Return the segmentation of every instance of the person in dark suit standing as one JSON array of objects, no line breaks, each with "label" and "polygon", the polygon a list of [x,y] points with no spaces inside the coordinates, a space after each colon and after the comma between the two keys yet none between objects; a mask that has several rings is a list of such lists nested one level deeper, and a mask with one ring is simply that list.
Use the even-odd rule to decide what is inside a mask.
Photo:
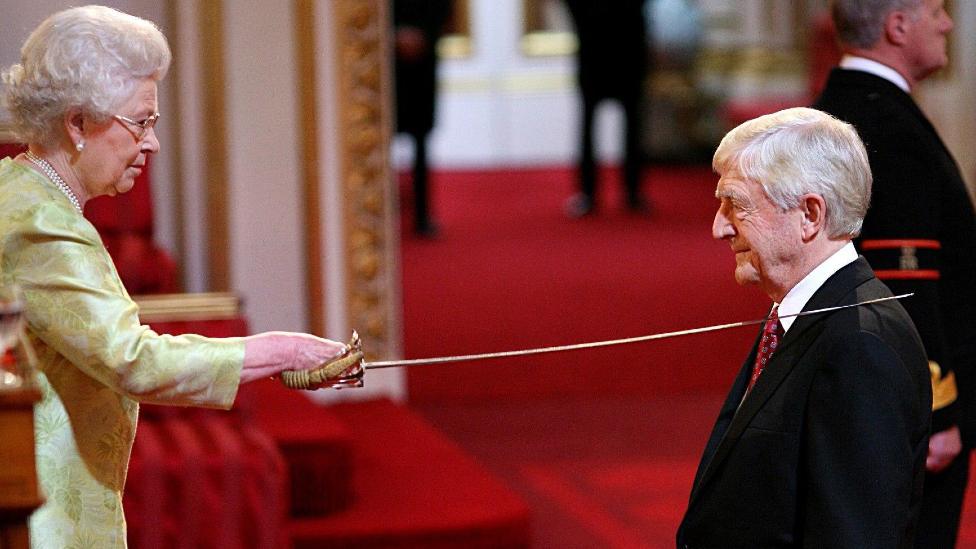
[{"label": "person in dark suit standing", "polygon": [[397,132],[409,135],[413,142],[414,151],[412,181],[414,191],[415,231],[422,236],[435,236],[438,231],[430,213],[427,138],[434,125],[437,90],[436,77],[438,61],[436,43],[443,34],[452,11],[452,0],[394,0],[392,4],[394,29],[396,128]]},{"label": "person in dark suit standing", "polygon": [[768,321],[733,384],[705,448],[677,538],[678,547],[817,547],[846,548],[911,547],[920,502],[931,412],[931,392],[926,356],[919,336],[900,302],[892,300],[795,318],[793,314],[892,296],[852,245],[870,201],[871,174],[865,149],[852,126],[817,110],[796,107],[748,121],[725,135],[714,156],[713,165],[720,177],[715,196],[721,201],[713,223],[713,237],[727,241],[735,255],[735,278],[741,285],[754,284],[774,302]]},{"label": "person in dark suit standing", "polygon": [[579,193],[571,197],[565,206],[569,217],[581,217],[592,213],[597,203],[597,170],[594,148],[594,120],[597,107],[604,100],[618,100],[624,113],[624,132],[623,176],[627,208],[637,212],[645,212],[649,208],[640,187],[644,157],[641,150],[641,104],[648,65],[647,31],[644,13],[645,0],[615,0],[611,2],[588,0],[565,0],[574,24],[578,40],[577,69],[578,83],[582,98],[581,136],[579,155]]},{"label": "person in dark suit standing", "polygon": [[976,223],[972,203],[956,164],[934,128],[909,95],[919,82],[947,64],[947,35],[954,26],[941,0],[893,0],[872,2],[846,0],[834,2],[832,13],[845,56],[831,74],[815,106],[853,124],[866,144],[875,179],[873,205],[867,214],[858,247],[888,286],[897,293],[915,292],[905,306],[918,328],[927,352],[933,388],[933,421],[917,547],[942,549],[955,546],[968,474],[969,450],[976,441],[976,389],[972,373],[976,362],[976,323],[967,317],[976,307]]}]

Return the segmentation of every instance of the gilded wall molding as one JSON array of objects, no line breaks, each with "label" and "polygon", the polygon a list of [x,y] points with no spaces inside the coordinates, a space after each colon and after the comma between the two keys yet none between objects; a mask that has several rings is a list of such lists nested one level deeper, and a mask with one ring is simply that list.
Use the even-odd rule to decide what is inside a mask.
[{"label": "gilded wall molding", "polygon": [[319,141],[317,99],[319,95],[316,56],[316,38],[314,29],[315,13],[315,0],[294,0],[296,45],[295,51],[298,73],[298,106],[301,113],[298,123],[300,128],[301,177],[304,209],[302,213],[305,227],[306,308],[309,332],[320,335],[326,333],[325,301],[322,289],[323,266],[322,261],[323,252],[321,234],[321,200],[319,172],[320,168],[318,151]]},{"label": "gilded wall molding", "polygon": [[392,351],[390,307],[391,291],[389,266],[386,261],[388,247],[393,245],[386,231],[388,184],[390,173],[388,154],[391,130],[391,108],[386,95],[390,80],[387,46],[387,13],[384,0],[337,0],[334,5],[334,21],[337,44],[335,51],[338,109],[337,132],[343,205],[347,286],[347,312],[349,325],[355,327],[370,344],[368,352],[376,356],[386,356]]},{"label": "gilded wall molding", "polygon": [[208,260],[209,281],[208,288],[214,291],[226,291],[230,289],[231,260],[230,256],[229,217],[227,200],[228,192],[228,169],[227,124],[225,105],[227,98],[225,92],[227,88],[225,71],[224,38],[224,6],[222,0],[211,0],[198,4],[198,29],[202,46],[201,59],[206,86],[203,92],[203,111],[207,117],[202,130],[207,149],[204,176],[206,184]]},{"label": "gilded wall molding", "polygon": [[[174,247],[172,251],[182,269],[187,265],[186,226],[186,207],[184,195],[185,189],[182,174],[186,174],[183,148],[178,139],[175,139],[169,156],[172,160],[172,173],[180,175],[171,178],[170,182],[174,216]],[[176,121],[185,120],[182,105],[183,96],[181,92],[185,69],[177,57],[170,67],[168,78],[168,114]],[[185,24],[175,0],[168,0],[164,6],[168,27],[167,31],[169,43],[174,44],[181,42],[182,25]],[[181,289],[186,287],[185,271],[179,274],[179,285]]]}]

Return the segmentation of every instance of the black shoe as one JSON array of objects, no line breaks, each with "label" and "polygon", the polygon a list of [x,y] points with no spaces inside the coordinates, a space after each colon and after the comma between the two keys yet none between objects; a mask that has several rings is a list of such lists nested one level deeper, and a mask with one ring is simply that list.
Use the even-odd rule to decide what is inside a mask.
[{"label": "black shoe", "polygon": [[636,195],[627,197],[626,208],[632,213],[643,215],[647,215],[651,213],[651,207],[648,201],[644,197],[643,195]]},{"label": "black shoe", "polygon": [[440,235],[440,227],[436,224],[430,221],[420,224],[419,223],[415,229],[416,235],[422,238],[434,239]]},{"label": "black shoe", "polygon": [[574,219],[578,219],[591,214],[594,212],[595,206],[593,199],[585,194],[580,193],[574,195],[567,200],[564,207],[565,212],[567,216]]}]

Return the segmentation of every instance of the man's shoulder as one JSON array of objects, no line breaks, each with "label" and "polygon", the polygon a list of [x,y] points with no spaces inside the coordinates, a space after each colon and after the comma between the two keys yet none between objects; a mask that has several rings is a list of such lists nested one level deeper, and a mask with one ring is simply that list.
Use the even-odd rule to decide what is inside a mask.
[{"label": "man's shoulder", "polygon": [[[876,277],[870,265],[862,257],[842,268],[824,282],[807,307],[813,309],[834,306],[849,306],[824,317],[825,323],[834,327],[841,326],[843,331],[854,325],[863,326],[879,325],[883,323],[881,317],[894,321],[912,323],[897,299],[888,299],[894,297],[890,289]],[[863,304],[867,302],[886,299],[877,303]],[[876,320],[869,322],[864,322],[872,317]]]},{"label": "man's shoulder", "polygon": [[877,75],[862,71],[836,67],[830,72],[823,91],[825,95],[869,94],[874,93],[892,97],[908,94],[892,82]]},{"label": "man's shoulder", "polygon": [[852,124],[886,121],[890,123],[910,119],[912,99],[903,91],[893,84],[875,75],[859,71],[839,69],[834,69],[825,87],[813,104],[813,108],[824,111]]},{"label": "man's shoulder", "polygon": [[[853,307],[824,315],[822,328],[813,346],[819,350],[812,360],[819,367],[823,366],[870,362],[882,363],[891,362],[903,364],[904,370],[894,371],[886,368],[871,370],[877,373],[883,371],[899,377],[906,373],[918,384],[925,384],[927,372],[927,361],[923,345],[911,318],[898,301],[892,300]],[[883,283],[873,278],[845,297],[844,304],[851,304],[891,296],[891,293]]]},{"label": "man's shoulder", "polygon": [[[911,299],[911,297],[899,298],[857,306],[839,312],[847,314],[830,315],[826,320],[828,330],[835,330],[848,336],[858,333],[862,336],[867,335],[889,342],[902,342],[907,339],[918,340],[918,336],[911,318],[901,303],[901,299]],[[849,293],[843,299],[840,304],[850,305],[895,297],[887,286],[872,273],[871,277],[862,281]],[[921,349],[920,339],[917,348]]]},{"label": "man's shoulder", "polygon": [[823,111],[853,125],[864,142],[871,156],[890,154],[901,154],[901,150],[913,157],[919,152],[919,146],[928,147],[933,141],[933,137],[924,120],[905,100],[891,93],[882,91],[872,92],[863,89],[834,91],[826,89],[813,107]]}]

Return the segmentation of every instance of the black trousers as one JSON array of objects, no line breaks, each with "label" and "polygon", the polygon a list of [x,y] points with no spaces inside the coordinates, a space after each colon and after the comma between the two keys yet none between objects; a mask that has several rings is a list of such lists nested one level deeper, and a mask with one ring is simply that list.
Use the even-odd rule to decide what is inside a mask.
[{"label": "black trousers", "polygon": [[641,147],[641,126],[640,95],[619,98],[593,97],[583,93],[583,111],[581,132],[579,173],[580,179],[580,192],[591,200],[595,200],[597,171],[594,146],[594,122],[597,106],[604,100],[618,100],[624,112],[623,139],[624,144],[623,175],[625,190],[628,201],[633,202],[640,198],[640,184],[643,162]]},{"label": "black trousers", "polygon": [[432,228],[429,203],[429,177],[427,143],[427,133],[411,132],[407,134],[412,138],[414,146],[414,153],[412,175],[412,183],[414,194],[415,228],[418,232],[425,232]]}]

